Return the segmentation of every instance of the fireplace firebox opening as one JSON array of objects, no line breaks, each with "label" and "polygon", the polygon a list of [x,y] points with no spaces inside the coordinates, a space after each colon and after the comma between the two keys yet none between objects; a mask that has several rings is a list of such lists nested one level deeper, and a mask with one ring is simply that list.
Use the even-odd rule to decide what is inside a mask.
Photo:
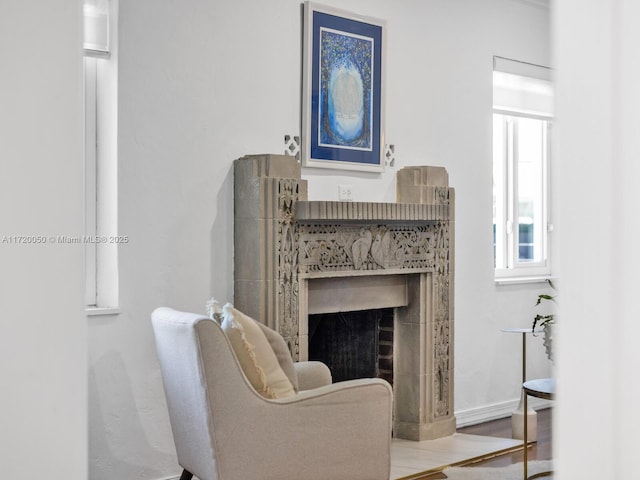
[{"label": "fireplace firebox opening", "polygon": [[361,378],[381,378],[393,384],[393,334],[394,308],[379,309],[310,315],[308,320],[309,336],[309,359],[323,362],[329,366],[334,382]]}]

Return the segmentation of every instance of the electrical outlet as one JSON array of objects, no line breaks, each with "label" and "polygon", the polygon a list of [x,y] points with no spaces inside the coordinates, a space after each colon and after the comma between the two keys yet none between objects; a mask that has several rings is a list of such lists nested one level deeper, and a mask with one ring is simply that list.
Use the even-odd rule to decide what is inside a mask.
[{"label": "electrical outlet", "polygon": [[344,185],[339,185],[339,200],[342,201],[353,201],[353,186],[351,185],[346,185],[342,184]]}]

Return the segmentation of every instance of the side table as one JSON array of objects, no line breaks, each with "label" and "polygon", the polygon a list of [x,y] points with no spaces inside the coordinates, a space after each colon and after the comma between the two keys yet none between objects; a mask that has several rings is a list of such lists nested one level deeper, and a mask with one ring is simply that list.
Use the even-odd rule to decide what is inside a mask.
[{"label": "side table", "polygon": [[[537,413],[533,410],[529,411],[524,408],[524,393],[521,393],[520,401],[516,410],[512,414],[512,437],[515,439],[527,439],[527,441],[535,441],[537,438],[537,427],[536,423],[537,417]],[[527,380],[526,375],[527,352],[526,343],[526,335],[529,334],[543,333],[543,328],[538,328],[534,329],[528,328],[505,328],[500,331],[510,333],[517,333],[522,335],[522,377],[521,384]],[[525,418],[534,425],[529,425],[528,435],[532,438],[525,437],[522,427]]]},{"label": "side table", "polygon": [[[555,380],[550,378],[543,378],[524,382],[522,386],[524,397],[524,408],[526,412],[528,405],[528,397],[531,396],[549,400],[553,400],[555,396],[555,391],[556,387]],[[528,477],[528,446],[526,440],[524,443],[524,465],[523,469],[524,475],[524,480],[530,480],[552,474],[552,471],[542,472]],[[524,437],[527,438],[527,422],[525,418],[524,425]]]}]

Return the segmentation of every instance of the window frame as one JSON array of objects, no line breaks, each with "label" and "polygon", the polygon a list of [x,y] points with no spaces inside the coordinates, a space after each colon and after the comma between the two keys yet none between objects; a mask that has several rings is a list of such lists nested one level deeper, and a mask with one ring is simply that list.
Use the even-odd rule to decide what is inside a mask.
[{"label": "window frame", "polygon": [[[550,216],[550,170],[553,117],[504,109],[492,108],[493,129],[495,130],[496,115],[501,115],[506,125],[502,148],[502,165],[496,167],[496,158],[495,145],[492,159],[493,167],[494,194],[496,198],[494,202],[494,273],[496,282],[531,281],[541,281],[551,276],[550,234],[552,227]],[[518,138],[518,118],[536,119],[546,122],[546,128],[543,132],[545,147],[543,154],[541,195],[542,203],[541,222],[543,226],[541,242],[541,260],[537,262],[518,262],[519,240],[519,221],[515,220],[519,218],[518,171],[517,146]],[[500,177],[498,185],[496,176]]]},{"label": "window frame", "polygon": [[118,0],[105,0],[108,11],[102,25],[106,19],[107,41],[105,45],[86,44],[84,49],[85,101],[85,256],[86,261],[85,308],[88,316],[119,314],[118,247],[128,242],[129,238],[118,234],[117,133],[117,24],[108,20],[118,18]]}]

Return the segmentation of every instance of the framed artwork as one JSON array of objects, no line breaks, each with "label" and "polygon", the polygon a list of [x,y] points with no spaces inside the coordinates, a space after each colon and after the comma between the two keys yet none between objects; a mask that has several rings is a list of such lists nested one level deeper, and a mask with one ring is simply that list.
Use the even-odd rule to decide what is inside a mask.
[{"label": "framed artwork", "polygon": [[302,118],[302,162],[303,166],[381,172],[384,168],[384,83],[386,27],[385,21],[359,15],[306,1],[305,6]]}]

